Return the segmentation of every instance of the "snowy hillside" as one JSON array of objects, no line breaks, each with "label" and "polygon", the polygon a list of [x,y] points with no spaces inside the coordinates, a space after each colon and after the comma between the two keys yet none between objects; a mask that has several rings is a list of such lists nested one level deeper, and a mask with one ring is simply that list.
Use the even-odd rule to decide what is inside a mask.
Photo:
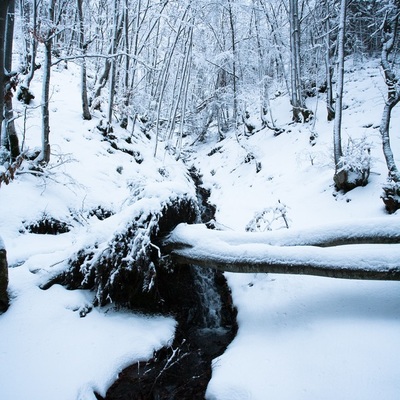
[{"label": "snowy hillside", "polygon": [[[357,222],[376,217],[398,220],[399,214],[387,215],[380,196],[387,175],[378,128],[384,103],[385,89],[377,61],[363,65],[347,65],[343,122],[345,142],[365,137],[370,146],[373,163],[368,185],[344,194],[336,193],[333,186],[332,123],[327,123],[324,98],[310,98],[308,105],[316,114],[316,120],[306,124],[292,124],[288,96],[280,91],[272,101],[270,117],[284,132],[275,137],[271,130],[263,129],[251,136],[244,135],[243,125],[220,142],[212,127],[204,140],[191,145],[196,138],[188,136],[184,145],[185,161],[177,160],[160,145],[154,158],[155,140],[117,128],[114,132],[118,146],[136,154],[136,158],[113,147],[96,128],[103,116],[97,110],[92,121],[81,120],[78,69],[73,63],[66,70],[59,64],[52,73],[51,132],[52,159],[45,173],[37,176],[23,169],[9,185],[0,187],[0,232],[8,253],[11,307],[0,318],[0,398],[6,400],[94,400],[94,391],[103,396],[123,367],[151,357],[153,350],[172,341],[176,321],[169,317],[140,315],[123,310],[95,307],[83,318],[94,299],[94,293],[80,290],[69,291],[58,284],[45,291],[38,287],[67,267],[66,260],[80,248],[106,242],[135,216],[152,209],[175,193],[195,197],[194,189],[187,177],[187,169],[193,165],[201,172],[204,186],[211,190],[210,202],[217,206],[216,224],[224,229],[244,232],[255,216],[266,210],[263,229],[309,228],[342,221]],[[212,378],[207,391],[207,398],[215,400],[315,399],[398,399],[400,393],[400,283],[341,280],[313,277],[264,274],[227,274],[234,303],[238,310],[238,334],[223,355],[214,361]],[[24,148],[32,149],[40,145],[39,99],[28,110]],[[65,222],[69,231],[55,236],[32,233],[32,223],[44,218]],[[393,128],[392,143],[396,156],[400,158],[400,134]],[[19,131],[24,132],[23,106],[16,103],[22,114],[17,121]],[[111,217],[99,220],[93,210],[109,211]],[[256,110],[248,109],[254,124],[261,127]],[[400,114],[395,109],[393,127],[400,124]],[[32,89],[40,92],[39,74]],[[252,105],[251,94],[241,100]]]}]

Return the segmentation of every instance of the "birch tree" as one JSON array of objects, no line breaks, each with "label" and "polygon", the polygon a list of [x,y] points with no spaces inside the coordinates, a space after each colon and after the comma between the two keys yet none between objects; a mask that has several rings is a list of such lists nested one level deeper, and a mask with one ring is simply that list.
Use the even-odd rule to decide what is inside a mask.
[{"label": "birch tree", "polygon": [[347,0],[341,0],[340,9],[338,39],[338,65],[335,110],[335,115],[333,131],[334,157],[335,167],[335,171],[333,179],[337,190],[348,191],[358,186],[365,186],[368,182],[370,170],[370,159],[369,148],[361,142],[355,145],[350,138],[345,155],[342,148],[342,137],[341,133],[342,127],[343,93],[344,83],[345,49],[346,20]]},{"label": "birch tree", "polygon": [[90,113],[89,106],[87,91],[87,82],[86,61],[85,56],[87,52],[87,45],[88,45],[85,41],[85,31],[83,11],[83,0],[77,0],[77,9],[79,21],[79,46],[82,53],[81,68],[81,93],[82,109],[82,113],[83,119],[88,120],[92,118]]},{"label": "birch tree", "polygon": [[42,84],[42,102],[41,106],[42,110],[42,148],[37,160],[39,164],[46,166],[50,160],[50,122],[49,111],[50,89],[51,68],[52,58],[52,48],[55,31],[54,18],[56,0],[49,0],[47,4],[46,16],[47,18],[47,25],[42,33],[42,39],[44,46],[44,60]]},{"label": "birch tree", "polygon": [[336,99],[335,106],[336,104],[333,133],[334,154],[335,170],[334,181],[337,189],[339,190],[347,188],[348,182],[348,174],[342,163],[343,152],[342,151],[342,136],[341,138],[342,120],[343,94],[344,80],[344,52],[345,30],[347,0],[341,0],[339,25],[338,40],[338,69],[337,76]]},{"label": "birch tree", "polygon": [[400,89],[397,75],[391,60],[392,54],[397,36],[400,8],[400,0],[390,0],[386,17],[382,27],[382,41],[381,64],[387,89],[387,96],[382,116],[380,127],[380,132],[382,139],[383,150],[388,170],[388,183],[383,187],[384,191],[382,198],[389,212],[393,212],[400,208],[400,174],[391,148],[390,139],[390,124],[392,111],[396,105],[400,102]]}]

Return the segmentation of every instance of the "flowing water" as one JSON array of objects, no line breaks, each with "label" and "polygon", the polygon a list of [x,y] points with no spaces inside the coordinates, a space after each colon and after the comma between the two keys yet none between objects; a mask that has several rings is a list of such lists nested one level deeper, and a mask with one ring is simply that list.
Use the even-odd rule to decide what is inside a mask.
[{"label": "flowing water", "polygon": [[[152,359],[144,362],[140,362],[125,369],[108,391],[104,400],[135,400],[139,399],[170,400],[190,400],[203,399],[212,373],[212,360],[221,355],[235,336],[237,331],[236,318],[236,311],[232,306],[229,288],[222,273],[200,267],[186,266],[185,272],[178,281],[181,285],[174,284],[171,288],[177,301],[170,304],[178,323],[174,340],[171,346],[163,348],[155,353]],[[183,275],[191,279],[182,279]],[[104,399],[97,395],[97,399]],[[166,297],[167,302],[172,300]]]}]

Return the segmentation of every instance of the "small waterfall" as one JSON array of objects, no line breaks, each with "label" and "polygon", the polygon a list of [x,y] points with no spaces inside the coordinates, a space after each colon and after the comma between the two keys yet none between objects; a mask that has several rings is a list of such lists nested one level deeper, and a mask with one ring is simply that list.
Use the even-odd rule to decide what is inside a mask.
[{"label": "small waterfall", "polygon": [[198,293],[200,298],[202,324],[203,328],[212,330],[221,328],[222,324],[222,320],[221,316],[223,307],[220,294],[217,289],[215,281],[215,275],[214,271],[208,268],[200,267],[194,267],[195,283],[198,289]]}]

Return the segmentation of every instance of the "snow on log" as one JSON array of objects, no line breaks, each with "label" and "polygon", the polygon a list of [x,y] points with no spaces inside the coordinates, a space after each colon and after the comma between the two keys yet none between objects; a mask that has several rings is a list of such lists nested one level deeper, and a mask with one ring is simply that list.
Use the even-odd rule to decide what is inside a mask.
[{"label": "snow on log", "polygon": [[164,249],[170,252],[176,262],[210,267],[227,272],[250,273],[264,272],[271,273],[315,275],[335,278],[377,280],[400,280],[400,239],[398,218],[363,221],[358,224],[339,224],[304,230],[285,230],[261,233],[244,233],[210,230],[203,225],[195,225],[179,224],[164,241]]}]

